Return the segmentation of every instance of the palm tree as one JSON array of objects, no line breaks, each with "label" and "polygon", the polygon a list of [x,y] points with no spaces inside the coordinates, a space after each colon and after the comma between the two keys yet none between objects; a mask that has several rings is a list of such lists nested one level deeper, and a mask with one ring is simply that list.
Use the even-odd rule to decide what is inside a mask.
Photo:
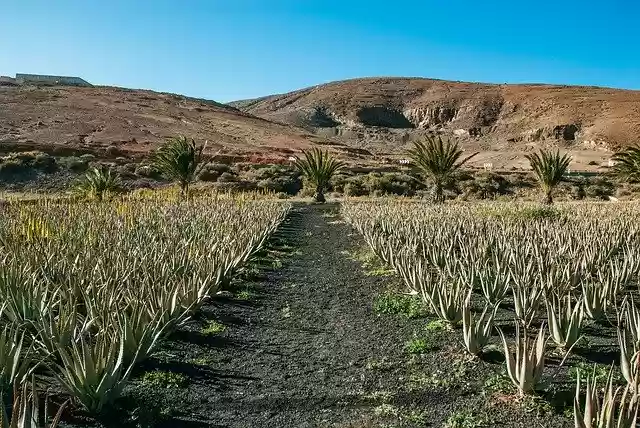
[{"label": "palm tree", "polygon": [[202,159],[202,153],[206,145],[198,147],[193,139],[189,140],[183,136],[179,136],[170,139],[157,150],[153,157],[153,167],[168,178],[177,181],[180,187],[182,197],[185,198],[188,196],[189,185],[194,181],[196,176],[203,164]]},{"label": "palm tree", "polygon": [[571,157],[567,154],[561,155],[558,150],[554,153],[543,150],[540,150],[540,154],[536,153],[524,156],[530,163],[532,169],[544,193],[544,203],[549,204],[553,204],[553,191],[557,185],[561,182],[571,161]]},{"label": "palm tree", "polygon": [[94,197],[99,201],[101,201],[106,193],[111,192],[117,192],[121,187],[121,182],[118,174],[104,166],[100,167],[94,167],[89,170],[77,186],[77,190],[85,195]]},{"label": "palm tree", "polygon": [[303,151],[304,158],[298,158],[295,162],[296,167],[307,179],[311,184],[315,185],[314,201],[324,204],[325,200],[324,193],[327,189],[330,181],[333,175],[345,166],[344,162],[338,160],[334,158],[327,151],[323,151],[318,148],[315,148],[309,151]]},{"label": "palm tree", "polygon": [[616,153],[611,157],[615,164],[611,172],[623,180],[636,182],[640,180],[640,145],[636,145]]},{"label": "palm tree", "polygon": [[416,142],[413,147],[408,153],[417,168],[423,176],[429,179],[433,182],[433,188],[434,202],[439,203],[444,202],[444,188],[449,185],[455,178],[455,174],[466,162],[478,153],[474,153],[461,159],[463,151],[456,142],[452,142],[449,140],[444,141],[440,136],[436,137],[428,136],[425,142]]}]

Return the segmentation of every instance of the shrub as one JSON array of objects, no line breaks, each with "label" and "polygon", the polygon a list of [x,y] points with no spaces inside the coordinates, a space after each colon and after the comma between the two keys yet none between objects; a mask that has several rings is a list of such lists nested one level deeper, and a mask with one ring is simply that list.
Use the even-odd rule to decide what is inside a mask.
[{"label": "shrub", "polygon": [[208,163],[203,166],[197,177],[199,181],[213,182],[217,180],[223,173],[235,174],[230,166],[226,164],[212,163]]},{"label": "shrub", "polygon": [[345,184],[343,188],[343,193],[348,196],[354,196],[354,197],[367,195],[369,192],[363,185],[361,181],[354,177]]},{"label": "shrub", "polygon": [[150,386],[169,389],[185,387],[189,380],[183,374],[156,370],[145,373],[142,379],[143,384]]},{"label": "shrub", "polygon": [[599,185],[590,185],[586,186],[584,190],[587,197],[591,198],[600,199],[604,200],[613,195],[613,189],[605,186]]},{"label": "shrub", "polygon": [[9,174],[15,174],[25,172],[31,169],[36,169],[45,172],[53,172],[58,168],[55,159],[51,156],[45,153],[34,151],[32,152],[22,152],[9,154],[3,158],[0,164],[0,171]]},{"label": "shrub", "polygon": [[370,193],[376,195],[388,195],[413,196],[416,190],[419,186],[419,182],[413,177],[406,174],[398,173],[371,173],[367,176],[366,185]]},{"label": "shrub", "polygon": [[80,157],[70,156],[72,157],[64,157],[59,159],[58,162],[61,166],[71,171],[78,172],[85,171],[88,167],[88,161]]},{"label": "shrub", "polygon": [[57,170],[57,164],[55,158],[45,153],[37,153],[33,161],[33,166],[36,168],[45,172],[53,172]]},{"label": "shrub", "polygon": [[14,158],[5,158],[0,165],[0,172],[7,174],[17,174],[22,172],[26,170],[26,167],[24,163],[18,159]]},{"label": "shrub", "polygon": [[504,195],[509,193],[509,186],[510,184],[507,179],[500,175],[492,172],[481,172],[469,180],[461,181],[459,186],[461,189],[465,198],[472,197],[478,199],[493,199],[499,195]]},{"label": "shrub", "polygon": [[149,165],[138,165],[135,170],[134,172],[137,176],[142,177],[151,178],[155,178],[159,177],[160,174],[153,167]]},{"label": "shrub", "polygon": [[231,183],[237,181],[237,176],[234,174],[230,172],[224,172],[218,177],[217,181],[221,183]]},{"label": "shrub", "polygon": [[105,150],[108,155],[113,156],[118,156],[122,154],[122,152],[118,147],[114,145],[109,145]]}]

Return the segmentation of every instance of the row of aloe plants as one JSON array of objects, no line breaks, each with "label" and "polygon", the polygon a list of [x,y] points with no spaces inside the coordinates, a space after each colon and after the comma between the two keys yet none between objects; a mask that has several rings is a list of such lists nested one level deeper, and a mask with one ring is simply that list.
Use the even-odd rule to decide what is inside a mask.
[{"label": "row of aloe plants", "polygon": [[[640,268],[640,206],[633,204],[585,204],[563,205],[554,209],[525,204],[518,205],[492,204],[438,206],[402,201],[372,202],[345,202],[342,208],[343,215],[363,236],[376,255],[396,271],[406,285],[408,293],[420,296],[434,315],[451,324],[462,323],[463,344],[469,353],[477,356],[489,342],[496,329],[494,323],[497,308],[504,300],[512,303],[516,325],[514,345],[498,330],[506,357],[507,373],[521,395],[532,394],[538,388],[543,374],[550,341],[568,355],[583,336],[583,329],[588,322],[607,320],[617,326],[621,370],[627,386],[615,388],[610,377],[604,386],[606,393],[600,397],[594,376],[587,374],[585,397],[581,397],[584,378],[578,380],[574,410],[576,427],[606,426],[635,427],[640,379],[640,311],[633,301],[632,290],[636,287]],[[534,329],[535,321],[541,319],[542,326]],[[473,314],[479,303],[482,308],[478,315]]]},{"label": "row of aloe plants", "polygon": [[21,393],[15,388],[23,385],[30,390],[32,375],[38,374],[37,382],[49,378],[69,395],[71,401],[93,415],[99,415],[107,410],[121,394],[135,366],[151,356],[165,338],[191,316],[261,248],[287,214],[289,205],[277,201],[203,197],[187,203],[177,203],[157,198],[125,198],[99,203],[86,203],[39,201],[32,204],[5,204],[0,221],[0,387],[5,400],[14,388],[17,415],[32,414],[34,392]]}]

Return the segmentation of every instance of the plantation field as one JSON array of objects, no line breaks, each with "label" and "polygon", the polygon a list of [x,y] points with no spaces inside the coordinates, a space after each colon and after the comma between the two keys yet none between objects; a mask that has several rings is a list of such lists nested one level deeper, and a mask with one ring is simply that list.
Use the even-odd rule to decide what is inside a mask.
[{"label": "plantation field", "polygon": [[[3,204],[0,231],[3,261],[0,279],[3,324],[0,339],[0,378],[8,414],[47,401],[51,418],[62,405],[60,426],[73,427],[449,427],[577,427],[573,412],[604,409],[600,420],[623,417],[618,427],[628,427],[637,406],[634,392],[638,387],[637,352],[640,340],[637,273],[640,267],[639,206],[631,203],[572,203],[543,207],[536,204],[464,203],[433,204],[395,199],[355,200],[320,205],[238,197],[202,196],[181,203],[151,194],[94,202],[36,200]],[[16,384],[26,384],[24,395],[18,387],[14,403],[9,399]],[[580,381],[577,405],[573,408],[578,377]]]}]

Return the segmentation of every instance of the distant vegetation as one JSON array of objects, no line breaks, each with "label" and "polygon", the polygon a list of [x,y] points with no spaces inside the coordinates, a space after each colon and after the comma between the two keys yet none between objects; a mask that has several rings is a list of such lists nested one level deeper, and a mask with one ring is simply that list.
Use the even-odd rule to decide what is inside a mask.
[{"label": "distant vegetation", "polygon": [[[103,174],[110,174],[122,192],[138,188],[153,188],[176,184],[184,196],[193,187],[226,192],[260,191],[284,198],[295,196],[324,198],[327,194],[333,197],[400,196],[441,201],[449,199],[466,200],[521,199],[530,200],[537,199],[536,188],[542,189],[543,201],[594,199],[606,200],[610,197],[633,199],[640,189],[639,148],[630,148],[613,156],[614,166],[609,173],[568,173],[568,157],[559,153],[541,152],[528,156],[533,168],[532,172],[522,171],[495,171],[465,168],[465,162],[470,156],[464,157],[457,143],[443,139],[432,138],[411,148],[412,165],[370,167],[348,166],[321,151],[309,151],[296,162],[279,164],[266,164],[242,162],[233,163],[217,156],[204,157],[202,146],[184,137],[177,137],[168,141],[158,151],[145,159],[132,160],[121,156],[104,159],[91,154],[75,156],[56,156],[36,151],[13,153],[0,157],[0,181],[7,190],[38,190],[65,191],[73,188],[80,189],[79,183],[87,184],[87,176],[97,185],[94,167]],[[321,164],[317,164],[316,152],[323,153]],[[99,198],[99,192],[91,196]]]}]

